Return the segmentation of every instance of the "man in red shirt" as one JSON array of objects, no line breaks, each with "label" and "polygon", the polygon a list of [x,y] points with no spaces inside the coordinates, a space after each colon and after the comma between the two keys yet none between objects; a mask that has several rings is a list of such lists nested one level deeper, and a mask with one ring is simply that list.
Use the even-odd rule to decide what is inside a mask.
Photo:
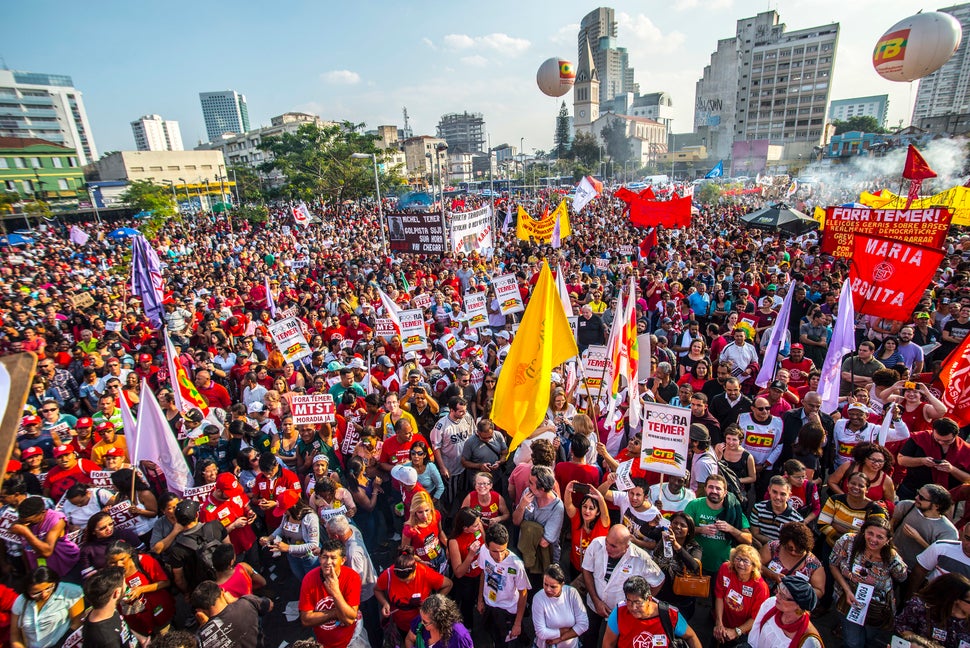
[{"label": "man in red shirt", "polygon": [[91,472],[100,471],[101,467],[97,464],[87,459],[78,459],[73,445],[61,445],[54,448],[53,455],[57,465],[51,469],[48,473],[44,488],[46,495],[56,502],[64,495],[70,487],[78,483],[92,484]]},{"label": "man in red shirt", "polygon": [[813,361],[804,357],[804,346],[797,342],[790,345],[790,357],[781,361],[781,368],[788,370],[790,378],[788,387],[797,392],[799,388],[805,386],[808,382],[809,373],[816,368]]},{"label": "man in red shirt", "polygon": [[211,372],[207,369],[201,369],[196,373],[195,380],[195,384],[198,391],[206,400],[210,407],[216,407],[228,411],[232,403],[231,398],[228,392],[223,386],[216,383],[211,379]]},{"label": "man in red shirt", "polygon": [[321,645],[331,648],[346,648],[354,638],[361,635],[363,631],[359,612],[361,589],[361,579],[359,574],[344,564],[346,550],[340,541],[330,540],[323,543],[320,552],[320,567],[311,570],[302,581],[299,603],[300,617],[303,626],[312,627],[316,641]]},{"label": "man in red shirt", "polygon": [[[431,445],[423,435],[415,432],[410,413],[406,418],[402,417],[394,425],[395,435],[384,441],[378,461],[382,469],[389,472],[395,465],[409,462],[409,455],[411,446],[418,441],[424,442],[427,447],[431,449]],[[429,461],[434,459],[430,455]]]},{"label": "man in red shirt", "polygon": [[256,535],[251,526],[256,517],[255,512],[250,509],[243,489],[232,473],[222,473],[217,478],[215,487],[200,510],[199,521],[203,523],[217,520],[225,527],[238,559],[256,567],[259,563],[259,555],[256,542]]},{"label": "man in red shirt", "polygon": [[[566,485],[572,481],[589,485],[595,488],[599,485],[600,479],[599,469],[595,466],[589,465],[586,460],[586,455],[590,448],[590,444],[588,438],[580,434],[575,434],[570,445],[570,461],[560,462],[556,465],[554,473],[561,493],[565,493]],[[581,504],[584,494],[573,492],[573,503],[577,508]]]},{"label": "man in red shirt", "polygon": [[273,531],[278,527],[282,519],[282,515],[277,515],[275,511],[278,503],[277,499],[280,494],[291,489],[299,492],[301,488],[300,482],[296,474],[280,465],[275,455],[270,452],[263,452],[259,458],[259,473],[256,477],[252,491],[253,501],[263,513],[268,530]]},{"label": "man in red shirt", "polygon": [[137,356],[138,364],[133,371],[143,380],[147,380],[150,387],[157,390],[158,386],[157,374],[160,369],[152,364],[153,357],[147,353],[142,353]]}]

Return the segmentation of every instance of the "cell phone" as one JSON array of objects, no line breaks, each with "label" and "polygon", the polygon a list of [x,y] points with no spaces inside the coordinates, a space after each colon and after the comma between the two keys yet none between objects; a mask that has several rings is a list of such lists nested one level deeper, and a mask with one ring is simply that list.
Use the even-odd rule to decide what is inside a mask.
[{"label": "cell phone", "polygon": [[573,491],[578,494],[585,495],[590,492],[590,485],[583,483],[576,483],[573,487]]},{"label": "cell phone", "polygon": [[910,390],[915,390],[917,387],[915,382],[907,381],[904,384],[904,389]]},{"label": "cell phone", "polygon": [[205,444],[208,442],[209,438],[208,436],[203,436],[196,438],[194,441],[195,445],[200,446]]},{"label": "cell phone", "polygon": [[937,464],[941,464],[945,462],[945,460],[941,459],[933,459],[933,462]]}]

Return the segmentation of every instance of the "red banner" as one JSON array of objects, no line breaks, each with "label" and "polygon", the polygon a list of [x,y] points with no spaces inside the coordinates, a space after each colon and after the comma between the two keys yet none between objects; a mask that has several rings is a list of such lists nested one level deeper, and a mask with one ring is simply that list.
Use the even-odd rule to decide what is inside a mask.
[{"label": "red banner", "polygon": [[644,227],[653,227],[661,225],[668,229],[673,228],[689,227],[691,223],[691,213],[692,201],[691,197],[677,198],[665,201],[646,200],[623,187],[615,192],[615,197],[625,202],[629,207],[631,223]]},{"label": "red banner", "polygon": [[967,336],[959,346],[951,353],[941,371],[939,378],[944,387],[943,392],[940,397],[947,409],[947,416],[957,422],[960,427],[970,424],[970,336]]},{"label": "red banner", "polygon": [[944,251],[879,237],[855,234],[852,254],[852,264],[849,274],[849,279],[855,307],[855,312],[904,322],[909,321],[913,312],[944,256]]},{"label": "red banner", "polygon": [[942,208],[914,209],[880,209],[845,207],[827,207],[826,212],[825,229],[823,234],[821,252],[848,259],[852,255],[853,245],[853,234],[872,235],[932,248],[941,248],[945,241],[952,217],[952,211]]}]

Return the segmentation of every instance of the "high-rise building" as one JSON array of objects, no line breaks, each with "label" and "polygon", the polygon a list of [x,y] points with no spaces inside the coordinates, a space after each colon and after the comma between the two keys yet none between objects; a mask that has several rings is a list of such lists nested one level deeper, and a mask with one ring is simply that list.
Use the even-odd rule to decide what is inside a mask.
[{"label": "high-rise building", "polygon": [[766,141],[773,145],[784,145],[784,159],[794,159],[799,155],[810,155],[814,147],[822,143],[839,29],[836,23],[787,32],[776,11],[768,11],[737,21],[735,38],[720,40],[702,77],[696,84],[695,129],[704,134],[713,156],[727,159],[735,142]]},{"label": "high-rise building", "polygon": [[173,120],[165,120],[157,114],[143,116],[131,124],[137,151],[158,151],[162,150],[175,151],[184,150],[178,122]]},{"label": "high-rise building", "polygon": [[82,99],[82,93],[76,89],[70,76],[7,70],[0,69],[0,136],[22,138],[39,138],[75,150],[80,164],[84,165],[97,158],[97,151]]},{"label": "high-rise building", "polygon": [[888,94],[835,100],[830,103],[829,116],[830,121],[845,121],[850,118],[854,117],[867,116],[875,118],[881,127],[885,127],[888,115]]},{"label": "high-rise building", "polygon": [[926,118],[970,113],[970,47],[968,35],[970,28],[970,2],[938,9],[938,11],[953,15],[960,23],[963,34],[960,45],[952,57],[938,70],[920,79],[912,119],[912,125],[920,125],[921,121]]},{"label": "high-rise building", "polygon": [[607,102],[622,93],[639,93],[639,87],[634,80],[634,70],[630,67],[627,49],[617,46],[617,25],[613,8],[601,7],[586,15],[581,22],[578,37],[578,55],[581,59],[588,44],[591,49],[595,68],[599,76],[599,102]]},{"label": "high-rise building", "polygon": [[484,152],[486,140],[484,119],[482,113],[471,113],[465,112],[448,114],[442,116],[437,126],[437,137],[445,140],[452,154]]},{"label": "high-rise building", "polygon": [[232,133],[241,134],[250,131],[249,116],[245,96],[232,90],[200,93],[200,100],[209,141],[215,141],[224,133]]},{"label": "high-rise building", "polygon": [[585,46],[581,48],[576,69],[576,76],[573,93],[574,103],[574,133],[582,132],[591,133],[592,124],[599,118],[599,93],[600,83],[598,73],[589,42],[585,40]]}]

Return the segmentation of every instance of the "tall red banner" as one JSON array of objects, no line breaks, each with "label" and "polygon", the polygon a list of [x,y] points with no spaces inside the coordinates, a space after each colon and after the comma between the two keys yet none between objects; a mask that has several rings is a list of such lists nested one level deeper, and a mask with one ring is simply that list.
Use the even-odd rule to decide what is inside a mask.
[{"label": "tall red banner", "polygon": [[855,234],[852,252],[852,262],[849,278],[856,313],[866,314],[893,320],[908,321],[944,256],[944,251],[879,237]]},{"label": "tall red banner", "polygon": [[621,188],[613,195],[629,205],[630,219],[633,224],[644,227],[653,227],[661,225],[668,229],[673,228],[689,227],[692,219],[691,213],[692,201],[691,197],[676,198],[665,201],[646,200],[643,196],[646,190],[639,195],[633,193],[625,188]]},{"label": "tall red banner", "polygon": [[952,212],[944,208],[910,209],[880,209],[845,207],[827,207],[826,211],[825,228],[822,239],[821,252],[848,259],[852,255],[853,245],[853,234],[880,236],[899,241],[934,248],[942,248],[952,220]]},{"label": "tall red banner", "polygon": [[970,424],[970,336],[967,336],[963,341],[950,355],[941,371],[939,378],[944,387],[943,393],[940,397],[947,409],[947,416],[955,420],[961,427]]}]

